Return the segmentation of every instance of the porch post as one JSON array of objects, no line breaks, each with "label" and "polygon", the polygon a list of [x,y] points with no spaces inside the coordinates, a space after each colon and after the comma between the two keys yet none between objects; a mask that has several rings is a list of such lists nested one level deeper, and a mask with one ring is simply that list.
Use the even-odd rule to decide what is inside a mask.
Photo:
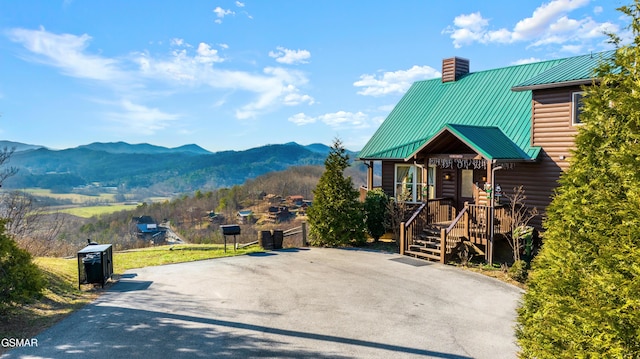
[{"label": "porch post", "polygon": [[489,237],[487,240],[487,245],[486,249],[485,258],[490,266],[493,264],[493,230],[494,218],[493,203],[494,205],[493,196],[493,189],[494,185],[493,176],[493,161],[487,160],[487,182],[491,187],[491,191],[487,197],[487,205],[489,208],[489,218],[488,225],[489,223],[488,233]]},{"label": "porch post", "polygon": [[372,190],[374,186],[374,161],[369,161],[367,173],[367,188],[368,190]]},{"label": "porch post", "polygon": [[405,234],[405,222],[401,222],[400,224],[399,243],[399,253],[400,255],[404,255],[405,253],[405,240],[406,242]]}]

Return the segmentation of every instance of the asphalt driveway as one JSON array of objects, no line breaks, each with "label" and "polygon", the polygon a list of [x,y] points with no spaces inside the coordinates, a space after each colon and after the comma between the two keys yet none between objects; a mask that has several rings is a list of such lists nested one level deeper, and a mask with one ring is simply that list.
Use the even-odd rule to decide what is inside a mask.
[{"label": "asphalt driveway", "polygon": [[37,336],[37,347],[15,349],[1,358],[187,358],[210,357],[249,358],[397,358],[408,357],[447,358],[515,358],[517,350],[513,330],[516,306],[522,292],[518,288],[478,274],[434,263],[428,263],[397,255],[356,250],[312,249],[289,250],[132,270],[99,299]]}]

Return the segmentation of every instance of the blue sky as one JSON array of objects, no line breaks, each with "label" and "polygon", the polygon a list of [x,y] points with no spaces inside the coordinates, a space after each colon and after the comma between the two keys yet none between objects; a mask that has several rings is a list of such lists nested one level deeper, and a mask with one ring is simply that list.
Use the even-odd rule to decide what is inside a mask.
[{"label": "blue sky", "polygon": [[237,150],[292,141],[303,144],[330,143],[338,136],[350,150],[360,150],[413,81],[439,77],[442,59],[457,56],[470,59],[471,72],[612,49],[602,31],[609,30],[626,37],[628,19],[615,9],[629,2],[609,0],[375,1],[302,0],[236,1],[217,0],[163,1],[0,0],[0,139],[64,149],[94,142],[148,143],[169,147],[195,143],[210,151]]}]

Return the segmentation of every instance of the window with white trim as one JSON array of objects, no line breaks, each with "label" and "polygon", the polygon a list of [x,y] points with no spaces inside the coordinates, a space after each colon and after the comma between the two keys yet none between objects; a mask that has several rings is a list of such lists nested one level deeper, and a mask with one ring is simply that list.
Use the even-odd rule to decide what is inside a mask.
[{"label": "window with white trim", "polygon": [[582,123],[580,117],[581,111],[582,113],[583,103],[583,92],[573,92],[572,95],[572,125],[581,125]]},{"label": "window with white trim", "polygon": [[[426,174],[431,175],[431,168],[429,168],[429,172],[425,173],[424,167],[418,165],[400,164],[396,164],[395,168],[394,191],[394,196],[397,198],[405,198],[410,202],[419,202],[427,199],[431,194],[431,189],[436,187],[430,185],[431,179],[435,177],[435,167],[433,176],[426,176]],[[431,178],[428,185],[427,181],[427,177]]]}]

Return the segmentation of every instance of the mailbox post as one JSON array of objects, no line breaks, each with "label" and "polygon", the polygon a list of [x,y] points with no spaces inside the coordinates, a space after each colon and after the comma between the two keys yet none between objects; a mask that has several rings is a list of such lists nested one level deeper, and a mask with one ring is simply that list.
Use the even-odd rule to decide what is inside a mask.
[{"label": "mailbox post", "polygon": [[234,252],[236,249],[236,235],[240,235],[241,231],[240,226],[238,225],[221,225],[220,227],[223,234],[224,240],[224,250],[226,254],[227,240],[227,236],[229,235],[233,235],[234,241]]}]

